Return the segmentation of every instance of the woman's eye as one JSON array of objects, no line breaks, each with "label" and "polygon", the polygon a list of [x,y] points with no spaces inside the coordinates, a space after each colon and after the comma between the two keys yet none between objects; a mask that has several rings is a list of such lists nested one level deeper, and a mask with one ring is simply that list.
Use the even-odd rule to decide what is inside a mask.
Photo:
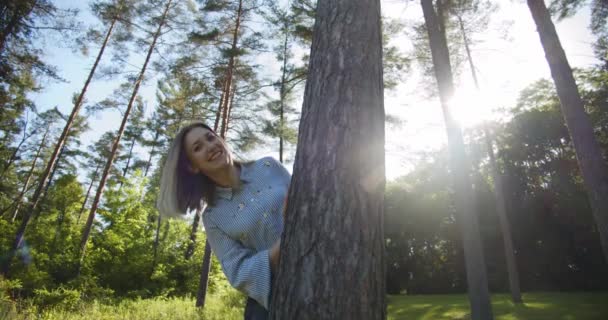
[{"label": "woman's eye", "polygon": [[210,134],[207,136],[207,140],[210,141],[212,141],[214,139],[214,135]]},{"label": "woman's eye", "polygon": [[197,152],[201,149],[201,147],[197,145],[197,146],[194,147],[194,151]]}]

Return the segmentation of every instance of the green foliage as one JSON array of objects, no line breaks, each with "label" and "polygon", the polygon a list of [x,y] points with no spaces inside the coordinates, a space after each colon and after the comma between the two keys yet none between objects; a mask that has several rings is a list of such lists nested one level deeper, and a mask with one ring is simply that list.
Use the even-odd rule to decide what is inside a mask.
[{"label": "green foliage", "polygon": [[61,286],[58,288],[53,290],[41,289],[35,289],[33,301],[40,309],[45,310],[43,309],[53,308],[69,310],[74,310],[78,303],[80,299],[80,292],[77,290],[67,289]]}]

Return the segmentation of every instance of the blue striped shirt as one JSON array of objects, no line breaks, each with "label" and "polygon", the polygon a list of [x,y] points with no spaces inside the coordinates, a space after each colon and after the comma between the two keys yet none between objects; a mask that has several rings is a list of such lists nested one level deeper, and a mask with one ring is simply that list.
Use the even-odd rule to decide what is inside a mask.
[{"label": "blue striped shirt", "polygon": [[206,208],[203,215],[203,221],[208,240],[219,261],[226,276],[231,285],[249,296],[268,309],[271,289],[271,275],[269,259],[269,248],[280,238],[283,228],[283,204],[290,182],[291,177],[289,173],[278,161],[271,157],[264,157],[254,162],[241,165],[240,179],[243,183],[239,189],[216,187],[216,202],[214,206]]}]

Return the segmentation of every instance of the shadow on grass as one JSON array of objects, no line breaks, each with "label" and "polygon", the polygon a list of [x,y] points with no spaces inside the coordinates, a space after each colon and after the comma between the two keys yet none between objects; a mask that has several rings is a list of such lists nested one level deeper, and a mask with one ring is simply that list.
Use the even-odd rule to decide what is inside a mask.
[{"label": "shadow on grass", "polygon": [[[538,293],[526,293],[523,297],[525,304],[515,304],[511,302],[509,295],[503,294],[492,295],[493,312],[496,320],[608,320],[608,293],[580,293],[540,292]],[[388,312],[390,320],[406,319],[411,320],[470,320],[468,301],[466,295],[426,295],[424,296],[389,296],[389,302]]]}]

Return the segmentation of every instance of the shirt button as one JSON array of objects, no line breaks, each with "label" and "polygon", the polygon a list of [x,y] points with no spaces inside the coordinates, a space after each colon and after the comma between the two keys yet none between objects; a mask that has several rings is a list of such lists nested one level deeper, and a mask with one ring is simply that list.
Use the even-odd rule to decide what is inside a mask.
[{"label": "shirt button", "polygon": [[268,161],[265,161],[264,165],[266,166],[270,166],[272,164]]},{"label": "shirt button", "polygon": [[264,212],[263,214],[264,218],[267,218],[269,214],[268,212]]},{"label": "shirt button", "polygon": [[237,206],[239,207],[239,211],[240,211],[245,207],[244,203],[241,203]]}]

